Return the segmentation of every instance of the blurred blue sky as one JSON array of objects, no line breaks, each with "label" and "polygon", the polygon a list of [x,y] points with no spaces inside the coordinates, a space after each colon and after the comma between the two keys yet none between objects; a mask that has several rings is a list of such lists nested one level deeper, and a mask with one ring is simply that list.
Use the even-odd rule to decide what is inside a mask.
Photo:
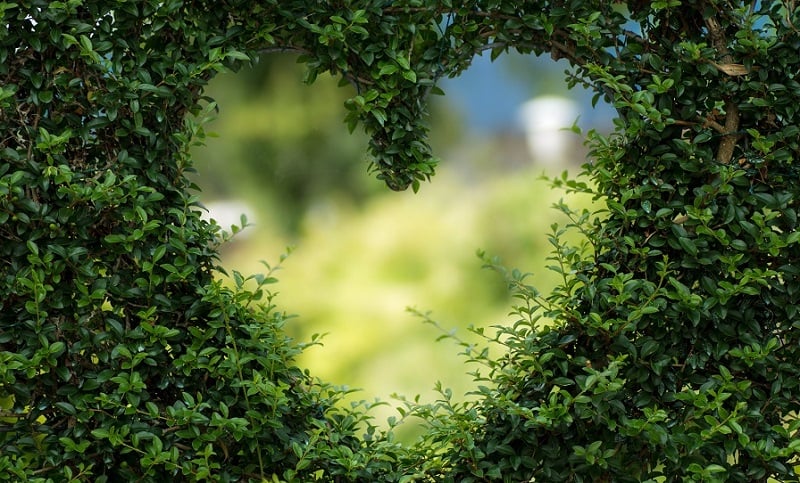
[{"label": "blurred blue sky", "polygon": [[564,72],[569,67],[565,61],[555,62],[548,57],[510,53],[501,56],[492,62],[488,53],[475,57],[469,69],[458,78],[441,80],[440,85],[445,92],[447,100],[462,111],[462,117],[468,130],[474,133],[489,133],[521,129],[520,121],[517,115],[518,109],[524,102],[541,95],[561,95],[569,97],[576,101],[581,112],[578,125],[583,129],[596,128],[601,129],[610,126],[616,111],[601,100],[593,110],[591,104],[593,92],[577,87],[571,91],[567,89]]}]

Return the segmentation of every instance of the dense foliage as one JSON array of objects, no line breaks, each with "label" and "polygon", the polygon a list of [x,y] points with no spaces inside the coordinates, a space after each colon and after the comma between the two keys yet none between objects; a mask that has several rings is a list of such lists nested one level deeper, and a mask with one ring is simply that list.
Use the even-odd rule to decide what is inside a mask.
[{"label": "dense foliage", "polygon": [[[284,315],[271,305],[267,288],[275,280],[269,275],[255,277],[254,286],[235,273],[232,290],[214,278],[217,248],[224,238],[217,227],[203,221],[186,175],[190,168],[189,145],[202,139],[202,121],[215,107],[202,97],[203,86],[214,74],[248,59],[242,50],[267,28],[238,26],[233,20],[251,18],[251,5],[169,2],[0,2],[5,27],[0,34],[0,124],[3,132],[0,169],[0,261],[0,481],[163,481],[171,479],[255,480],[305,471],[304,481],[311,473],[356,475],[357,466],[334,469],[337,454],[366,458],[353,434],[359,418],[331,408],[339,393],[314,382],[292,362],[300,348],[283,334]],[[313,469],[306,449],[315,440]]]},{"label": "dense foliage", "polygon": [[[796,106],[800,11],[790,2],[666,1],[646,2],[473,0],[452,5],[450,1],[131,1],[0,2],[5,30],[0,35],[0,144],[1,297],[0,302],[0,480],[240,480],[276,477],[289,480],[391,481],[413,478],[452,481],[641,481],[664,477],[668,481],[797,481],[799,385],[797,196],[798,114]],[[474,403],[456,405],[444,400],[432,406],[409,405],[403,412],[426,418],[429,431],[417,447],[402,448],[367,424],[367,435],[355,437],[364,413],[332,408],[338,394],[297,369],[291,360],[299,349],[282,334],[283,315],[270,304],[254,303],[274,279],[259,275],[255,291],[236,273],[234,290],[214,280],[219,229],[200,220],[187,178],[189,145],[202,137],[202,120],[215,106],[203,96],[203,86],[217,71],[235,68],[264,51],[301,51],[311,79],[328,70],[354,86],[347,122],[368,132],[375,172],[392,189],[418,188],[436,167],[426,140],[425,99],[442,75],[458,75],[479,50],[498,55],[510,48],[568,59],[574,67],[566,82],[589,85],[618,109],[616,132],[607,138],[590,132],[589,182],[560,179],[555,183],[595,195],[609,208],[601,213],[567,211],[586,242],[576,248],[562,242],[562,228],[553,230],[554,266],[564,281],[552,294],[541,295],[515,270],[507,277],[519,301],[516,323],[486,337],[506,349],[497,360],[468,347],[469,357],[488,366],[478,377],[488,379]]]}]

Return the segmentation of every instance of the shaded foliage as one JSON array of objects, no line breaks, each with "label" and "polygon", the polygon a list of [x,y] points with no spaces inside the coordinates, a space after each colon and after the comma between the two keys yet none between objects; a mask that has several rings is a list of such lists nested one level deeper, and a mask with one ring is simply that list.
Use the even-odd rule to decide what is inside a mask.
[{"label": "shaded foliage", "polygon": [[[24,480],[240,480],[278,477],[288,480],[392,481],[413,478],[450,481],[642,481],[663,477],[669,481],[796,481],[798,437],[797,224],[797,80],[798,13],[789,3],[701,1],[615,2],[404,1],[324,2],[85,2],[0,2],[5,30],[0,37],[0,123],[4,135],[0,149],[1,292],[0,315],[1,477]],[[401,412],[426,418],[429,431],[417,447],[401,448],[389,434],[377,434],[362,411],[334,409],[337,392],[312,380],[291,362],[298,349],[280,331],[284,318],[269,302],[255,303],[273,278],[260,275],[252,292],[237,273],[233,291],[214,281],[219,229],[200,220],[187,178],[189,144],[202,137],[202,119],[214,106],[201,94],[208,79],[267,50],[301,51],[311,79],[330,70],[357,88],[347,104],[351,128],[361,123],[369,136],[374,172],[392,189],[418,188],[436,167],[426,140],[425,99],[441,76],[459,74],[479,50],[498,55],[510,48],[566,58],[575,66],[567,82],[592,86],[618,109],[615,134],[605,137],[590,133],[591,161],[585,168],[591,184],[561,178],[556,184],[594,195],[609,207],[604,213],[566,211],[587,241],[576,248],[563,243],[558,226],[552,234],[554,268],[564,281],[552,294],[540,296],[517,271],[508,274],[519,321],[486,338],[507,348],[498,360],[467,347],[469,357],[489,367],[477,401],[456,406],[447,399],[427,407],[411,403]],[[368,434],[355,437],[362,422]]]},{"label": "shaded foliage", "polygon": [[[216,226],[204,222],[186,175],[192,169],[187,149],[203,137],[202,121],[215,108],[201,93],[212,75],[248,60],[244,45],[258,33],[235,24],[232,16],[248,17],[251,5],[168,2],[68,2],[1,3],[5,28],[0,36],[0,123],[3,131],[0,194],[2,285],[0,289],[0,421],[0,479],[7,481],[162,481],[169,479],[257,480],[288,471],[300,472],[310,464],[302,449],[316,436],[314,471],[324,471],[336,459],[322,449],[338,452],[363,446],[353,436],[358,420],[332,408],[340,393],[316,382],[292,363],[300,348],[282,332],[285,316],[273,307],[266,289],[275,279],[259,275],[256,290],[247,290],[241,275],[233,274],[235,289],[226,289],[213,275],[218,272],[216,250],[225,238]],[[340,472],[353,476],[359,470],[352,465]]]}]

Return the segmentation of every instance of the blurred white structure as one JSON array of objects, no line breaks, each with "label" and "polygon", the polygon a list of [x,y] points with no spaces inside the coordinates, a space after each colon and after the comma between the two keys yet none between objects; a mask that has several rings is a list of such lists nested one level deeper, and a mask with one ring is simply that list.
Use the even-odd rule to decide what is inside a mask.
[{"label": "blurred white structure", "polygon": [[576,135],[568,129],[575,123],[579,114],[579,110],[575,102],[567,98],[551,96],[541,96],[533,99],[523,104],[519,110],[518,114],[524,129],[530,155],[535,163],[551,166],[563,165],[570,161],[569,156],[574,150]]},{"label": "blurred white structure", "polygon": [[[245,216],[248,224],[253,224],[255,220],[255,212],[253,208],[245,202],[241,200],[221,200],[210,202],[205,204],[205,209],[201,215],[204,219],[209,221],[213,219],[223,230],[230,233],[232,224],[242,229],[241,216]],[[243,239],[250,236],[253,231],[248,229],[236,234],[237,238]]]}]

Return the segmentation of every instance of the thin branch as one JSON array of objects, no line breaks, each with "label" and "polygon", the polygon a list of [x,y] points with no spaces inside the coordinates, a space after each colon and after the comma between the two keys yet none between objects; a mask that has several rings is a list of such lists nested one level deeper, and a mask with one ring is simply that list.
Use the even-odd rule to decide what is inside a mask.
[{"label": "thin branch", "polygon": [[[732,158],[739,136],[739,110],[737,104],[728,98],[725,104],[726,117],[722,133],[723,137],[720,141],[717,152],[717,161],[723,164],[728,164]],[[722,64],[733,64],[733,59],[727,46],[727,41],[719,24],[715,18],[712,16],[707,18],[705,22],[709,32],[709,36],[712,44],[720,55],[720,60]],[[719,131],[718,126],[710,125]]]},{"label": "thin branch", "polygon": [[739,112],[738,107],[735,102],[728,100],[725,106],[726,111],[725,132],[719,144],[717,155],[717,160],[721,163],[728,164],[732,158],[738,140],[740,136],[738,132],[739,128]]},{"label": "thin branch", "polygon": [[274,46],[272,47],[265,48],[258,51],[259,54],[280,53],[285,53],[290,52],[303,54],[308,55],[312,55],[311,51],[306,49],[294,46]]},{"label": "thin branch", "polygon": [[730,131],[726,127],[720,124],[711,118],[708,117],[703,120],[702,125],[705,127],[710,127],[720,134],[727,135]]}]

